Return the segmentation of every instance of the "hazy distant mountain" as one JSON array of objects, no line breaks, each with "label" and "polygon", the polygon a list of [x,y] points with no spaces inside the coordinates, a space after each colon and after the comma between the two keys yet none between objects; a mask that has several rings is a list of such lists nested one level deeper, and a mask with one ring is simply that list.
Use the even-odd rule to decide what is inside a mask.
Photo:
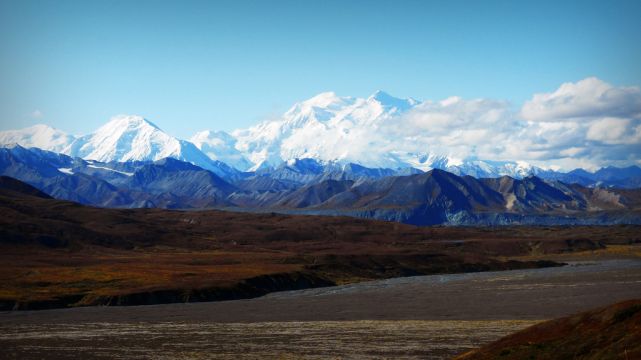
[{"label": "hazy distant mountain", "polygon": [[329,162],[323,163],[317,160],[307,158],[305,159],[295,159],[286,161],[275,167],[264,167],[255,171],[256,176],[267,176],[274,179],[285,180],[301,184],[305,184],[319,182],[325,180],[357,180],[375,179],[390,176],[408,175],[422,172],[420,170],[412,168],[391,169],[385,168],[368,168],[354,163],[334,162]]},{"label": "hazy distant mountain", "polygon": [[540,171],[536,174],[545,179],[561,181],[567,183],[576,183],[584,186],[593,187],[641,188],[641,168],[637,166],[631,166],[625,168],[609,167],[603,168],[591,173],[582,169],[576,169],[566,173],[550,171]]},{"label": "hazy distant mountain", "polygon": [[57,152],[62,152],[74,141],[74,137],[63,132],[46,125],[41,124],[18,130],[0,131],[0,146],[7,146],[13,144],[18,144],[24,147],[36,147],[45,150]]},{"label": "hazy distant mountain", "polygon": [[241,171],[245,171],[253,166],[236,147],[237,140],[229,134],[223,131],[211,131],[207,130],[195,134],[190,140],[193,144],[210,158],[213,160],[217,160],[225,163]]}]

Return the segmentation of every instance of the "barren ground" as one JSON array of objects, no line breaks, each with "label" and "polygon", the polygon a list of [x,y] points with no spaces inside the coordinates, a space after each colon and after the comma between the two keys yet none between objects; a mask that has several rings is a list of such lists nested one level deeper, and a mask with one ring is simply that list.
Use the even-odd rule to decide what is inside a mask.
[{"label": "barren ground", "polygon": [[604,251],[593,255],[597,260],[583,260],[588,254],[575,256],[569,267],[397,278],[327,288],[275,293],[256,299],[219,302],[120,307],[92,307],[52,310],[0,313],[0,347],[11,350],[1,355],[7,358],[69,358],[73,357],[136,358],[364,358],[444,359],[482,345],[541,321],[636,297],[641,297],[641,259],[631,256],[638,251],[635,247],[623,256]]}]

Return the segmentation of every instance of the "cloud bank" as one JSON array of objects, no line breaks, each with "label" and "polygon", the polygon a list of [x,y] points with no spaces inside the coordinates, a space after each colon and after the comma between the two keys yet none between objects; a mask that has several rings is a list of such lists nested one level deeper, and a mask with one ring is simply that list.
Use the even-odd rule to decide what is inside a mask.
[{"label": "cloud bank", "polygon": [[455,97],[438,102],[424,102],[391,124],[387,123],[387,131],[403,136],[407,141],[403,146],[409,151],[427,151],[460,159],[473,158],[496,160],[523,160],[542,167],[571,169],[576,167],[593,168],[611,165],[623,166],[641,163],[641,90],[637,87],[616,87],[596,78],[592,77],[573,83],[565,83],[553,92],[536,94],[518,110],[514,110],[508,102],[486,99],[467,100]]}]

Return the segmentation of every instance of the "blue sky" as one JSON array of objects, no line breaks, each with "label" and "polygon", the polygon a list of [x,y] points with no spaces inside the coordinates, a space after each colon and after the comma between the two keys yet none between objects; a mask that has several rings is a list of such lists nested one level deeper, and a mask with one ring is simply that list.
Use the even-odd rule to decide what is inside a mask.
[{"label": "blue sky", "polygon": [[341,95],[364,97],[381,88],[396,96],[438,100],[454,95],[470,98],[508,99],[517,108],[534,93],[554,91],[562,83],[595,76],[614,85],[641,85],[641,1],[205,1],[0,1],[0,130],[24,127],[42,122],[75,134],[89,133],[114,115],[123,113],[144,115],[172,135],[187,137],[201,129],[230,130],[247,126],[282,113],[294,103],[329,89]]}]

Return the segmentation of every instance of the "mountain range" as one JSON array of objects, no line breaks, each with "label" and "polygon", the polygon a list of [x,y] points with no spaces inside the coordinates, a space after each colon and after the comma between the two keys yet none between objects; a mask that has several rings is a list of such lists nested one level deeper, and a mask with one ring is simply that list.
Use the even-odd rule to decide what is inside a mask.
[{"label": "mountain range", "polygon": [[[102,207],[225,208],[247,211],[271,211],[313,214],[342,215],[398,221],[413,224],[601,223],[638,222],[639,189],[641,185],[641,168],[634,166],[623,168],[607,167],[594,172],[578,169],[566,173],[539,168],[520,161],[495,161],[470,158],[462,160],[438,154],[405,152],[389,147],[390,139],[378,139],[375,130],[390,127],[390,121],[422,104],[414,99],[400,99],[380,91],[365,99],[339,96],[328,91],[296,104],[280,117],[231,134],[221,131],[204,131],[196,134],[188,141],[173,137],[142,116],[118,115],[91,134],[76,137],[44,125],[37,125],[26,129],[0,132],[0,174],[21,180],[56,198]],[[402,137],[391,141],[403,142]]]},{"label": "mountain range", "polygon": [[[339,215],[395,221],[418,225],[582,224],[641,223],[641,189],[622,189],[585,186],[531,176],[520,179],[504,176],[497,178],[476,178],[468,175],[462,176],[438,169],[411,172],[387,169],[372,169],[354,164],[323,164],[312,159],[290,161],[270,170],[260,169],[254,172],[240,172],[222,176],[187,162],[172,158],[151,161],[103,162],[83,159],[44,150],[13,145],[0,149],[0,174],[21,180],[58,199],[70,200],[93,206],[125,208],[152,207],[179,209],[218,208],[241,211],[328,215]],[[618,169],[627,174],[632,170]],[[615,172],[611,169],[603,172],[609,174]]]},{"label": "mountain range", "polygon": [[[428,171],[435,168],[449,171],[455,174],[479,177],[496,177],[505,175],[517,178],[534,175],[563,180],[572,180],[587,186],[603,181],[602,175],[583,172],[560,175],[555,171],[541,169],[522,161],[495,161],[470,157],[463,159],[428,151],[414,152],[403,150],[402,144],[409,141],[406,135],[398,134],[394,120],[420,106],[422,102],[412,99],[398,99],[380,90],[366,98],[340,97],[331,92],[323,93],[294,105],[280,117],[260,123],[247,129],[236,130],[231,133],[207,130],[197,133],[188,140],[179,139],[165,132],[149,120],[136,115],[118,115],[89,135],[75,137],[45,125],[37,125],[25,129],[0,132],[0,146],[19,144],[26,148],[35,147],[89,160],[105,162],[118,161],[154,161],[169,157],[188,162],[222,176],[247,171],[271,170],[291,161],[312,159],[322,164],[355,164],[369,168],[411,171]],[[614,181],[616,186],[638,187],[640,183],[623,183]],[[447,103],[457,103],[455,98]]]}]

